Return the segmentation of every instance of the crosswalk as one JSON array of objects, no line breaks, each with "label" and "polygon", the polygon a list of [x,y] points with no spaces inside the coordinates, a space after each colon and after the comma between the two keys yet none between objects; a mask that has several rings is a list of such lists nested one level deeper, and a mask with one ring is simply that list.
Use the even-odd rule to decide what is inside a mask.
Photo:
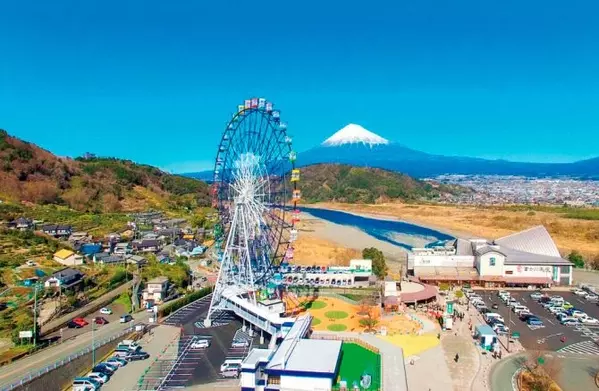
[{"label": "crosswalk", "polygon": [[563,353],[570,353],[590,355],[599,355],[599,345],[593,341],[589,340],[590,341],[584,341],[575,343],[564,348],[558,350],[558,352]]}]

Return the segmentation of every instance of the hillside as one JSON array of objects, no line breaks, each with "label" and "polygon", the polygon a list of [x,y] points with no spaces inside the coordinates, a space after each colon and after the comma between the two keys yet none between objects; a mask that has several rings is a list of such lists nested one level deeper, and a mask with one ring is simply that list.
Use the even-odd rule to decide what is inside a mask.
[{"label": "hillside", "polygon": [[200,181],[185,177],[168,174],[154,167],[123,160],[107,158],[74,159],[59,157],[35,145],[8,135],[6,131],[0,129],[0,198],[6,201],[64,205],[79,211],[102,212],[130,211],[143,210],[148,208],[171,209],[185,208],[189,209],[209,205],[210,199],[207,185]]},{"label": "hillside", "polygon": [[439,200],[448,199],[453,195],[472,190],[457,186],[451,186],[418,180],[406,175],[390,171],[374,168],[365,168],[336,164],[319,164],[302,168],[300,185],[303,200],[308,203],[330,201],[353,203],[372,203],[394,199],[398,199],[406,201],[429,200]]}]

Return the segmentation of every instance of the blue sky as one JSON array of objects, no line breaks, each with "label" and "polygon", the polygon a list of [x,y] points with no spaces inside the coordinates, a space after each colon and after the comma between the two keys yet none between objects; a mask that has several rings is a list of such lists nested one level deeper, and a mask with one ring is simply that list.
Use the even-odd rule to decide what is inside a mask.
[{"label": "blue sky", "polygon": [[382,136],[419,150],[433,153],[537,161],[569,161],[599,155],[599,22],[599,1],[511,1],[501,0],[352,2],[326,1],[277,2],[259,1],[62,1],[57,2],[20,0],[0,3],[0,128],[61,155],[77,156],[87,151],[134,160],[177,172],[193,171],[210,167],[225,123],[242,99],[263,95],[280,108],[299,152],[314,146],[348,123],[357,123]]}]

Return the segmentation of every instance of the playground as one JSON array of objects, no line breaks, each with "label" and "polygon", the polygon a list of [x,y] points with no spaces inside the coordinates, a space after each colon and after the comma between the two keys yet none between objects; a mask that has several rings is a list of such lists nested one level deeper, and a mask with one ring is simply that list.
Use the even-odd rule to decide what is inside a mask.
[{"label": "playground", "polygon": [[[297,313],[300,314],[307,311],[314,317],[312,324],[312,328],[317,331],[352,332],[361,332],[366,331],[366,327],[359,322],[369,316],[364,314],[364,307],[360,305],[355,305],[343,300],[332,297],[314,297],[304,296],[298,298],[299,305]],[[379,306],[373,306],[368,308],[371,313],[370,317],[376,320],[374,328],[376,330],[386,329],[388,334],[417,334],[421,327],[420,324],[414,321],[407,316],[402,314],[388,315],[383,315]]]},{"label": "playground", "polygon": [[355,385],[360,386],[361,377],[364,375],[371,375],[371,383],[368,390],[379,390],[381,387],[381,359],[380,354],[355,343],[347,342],[343,342],[342,348],[341,361],[339,367],[339,372],[336,384],[332,389],[339,389],[342,381],[346,381],[346,386],[348,390],[353,390]]}]

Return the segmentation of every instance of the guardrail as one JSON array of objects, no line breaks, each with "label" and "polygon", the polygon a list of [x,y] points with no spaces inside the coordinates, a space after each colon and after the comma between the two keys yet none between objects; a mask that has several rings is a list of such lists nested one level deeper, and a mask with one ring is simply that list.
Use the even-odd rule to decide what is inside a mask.
[{"label": "guardrail", "polygon": [[[84,355],[89,353],[93,350],[91,346],[89,346],[63,359],[57,361],[52,364],[47,366],[40,370],[31,373],[26,376],[2,389],[2,391],[8,391],[13,390],[28,383],[37,378],[71,362],[72,361]],[[132,332],[139,323],[131,326],[123,330],[117,334],[94,343],[94,348],[96,349],[125,335]]]}]

